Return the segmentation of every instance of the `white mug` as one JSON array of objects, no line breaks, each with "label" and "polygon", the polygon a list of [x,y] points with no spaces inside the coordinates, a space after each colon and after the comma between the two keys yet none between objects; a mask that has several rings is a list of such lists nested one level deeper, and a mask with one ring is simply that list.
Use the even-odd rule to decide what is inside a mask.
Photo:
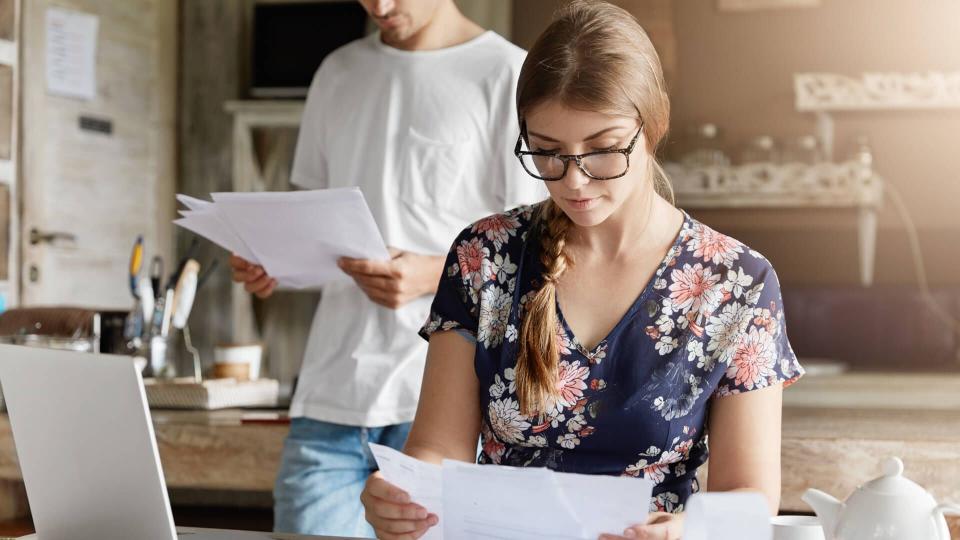
[{"label": "white mug", "polygon": [[248,374],[249,380],[258,380],[260,373],[261,360],[263,349],[263,345],[255,343],[253,344],[225,344],[216,346],[214,350],[214,361],[215,365],[226,364],[246,364],[249,368]]},{"label": "white mug", "polygon": [[816,516],[776,516],[771,518],[771,523],[773,530],[773,540],[824,540],[825,536],[823,532],[821,524]]}]

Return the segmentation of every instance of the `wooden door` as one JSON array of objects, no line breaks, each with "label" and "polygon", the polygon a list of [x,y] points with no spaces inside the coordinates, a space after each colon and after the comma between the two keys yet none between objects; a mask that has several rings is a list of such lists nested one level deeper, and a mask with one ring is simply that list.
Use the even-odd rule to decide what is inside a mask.
[{"label": "wooden door", "polygon": [[[169,261],[172,255],[175,176],[174,138],[176,93],[177,2],[164,0],[31,0],[23,4],[23,118],[22,219],[20,238],[22,247],[21,284],[23,305],[72,305],[129,310],[133,300],[128,285],[127,272],[130,250],[137,235],[144,235],[147,255],[161,254]],[[61,8],[99,17],[96,47],[96,96],[92,99],[65,97],[47,92],[46,53],[47,10]]]}]

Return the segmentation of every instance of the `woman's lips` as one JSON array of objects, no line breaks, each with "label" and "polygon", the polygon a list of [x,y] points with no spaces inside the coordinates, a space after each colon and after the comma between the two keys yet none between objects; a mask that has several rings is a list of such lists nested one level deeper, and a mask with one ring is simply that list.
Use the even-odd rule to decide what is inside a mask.
[{"label": "woman's lips", "polygon": [[578,198],[574,199],[568,198],[566,200],[570,207],[576,210],[589,210],[595,205],[599,198]]}]

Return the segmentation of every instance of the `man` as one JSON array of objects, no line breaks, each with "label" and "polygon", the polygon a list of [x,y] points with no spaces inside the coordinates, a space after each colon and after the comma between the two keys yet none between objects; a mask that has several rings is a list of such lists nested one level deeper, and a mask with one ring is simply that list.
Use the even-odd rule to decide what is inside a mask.
[{"label": "man", "polygon": [[[450,243],[466,224],[487,214],[545,198],[543,187],[526,177],[511,152],[518,134],[513,95],[524,52],[493,32],[486,32],[460,13],[452,0],[360,0],[379,28],[380,32],[347,45],[325,58],[309,90],[292,171],[292,182],[307,189],[360,186],[393,256],[390,261],[342,260],[340,266],[354,281],[325,287],[315,316],[290,414],[293,419],[275,489],[275,530],[285,532],[350,536],[373,536],[358,499],[366,478],[376,466],[366,444],[372,442],[402,448],[415,412],[427,347],[416,334],[426,319]],[[260,268],[233,257],[234,279],[261,298],[271,295],[277,283]]]}]

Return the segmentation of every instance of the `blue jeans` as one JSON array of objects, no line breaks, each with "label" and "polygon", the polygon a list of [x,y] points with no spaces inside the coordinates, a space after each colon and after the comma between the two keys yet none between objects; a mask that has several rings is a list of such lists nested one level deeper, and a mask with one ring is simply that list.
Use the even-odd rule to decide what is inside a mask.
[{"label": "blue jeans", "polygon": [[305,418],[294,418],[284,445],[281,464],[274,490],[274,532],[303,534],[374,538],[373,528],[365,521],[363,508],[359,498],[367,478],[377,467],[367,445],[369,441],[400,450],[405,442],[410,429],[410,423],[376,428],[339,425]]}]

